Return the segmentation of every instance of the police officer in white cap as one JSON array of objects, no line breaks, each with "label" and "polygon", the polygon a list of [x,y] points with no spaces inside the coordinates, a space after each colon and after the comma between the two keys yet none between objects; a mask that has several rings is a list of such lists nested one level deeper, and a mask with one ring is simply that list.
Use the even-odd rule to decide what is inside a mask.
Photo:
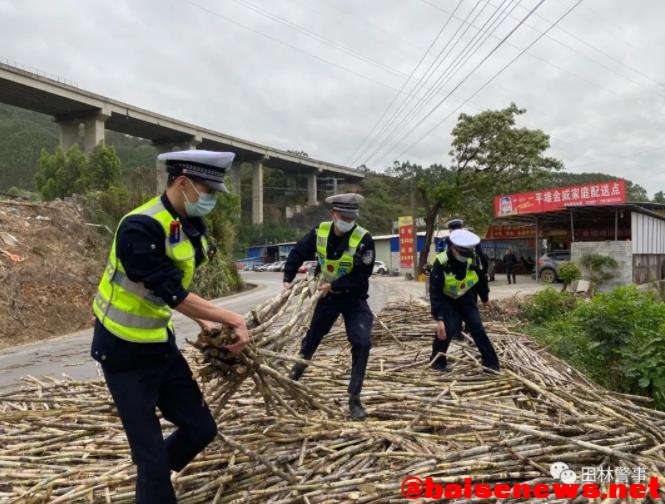
[{"label": "police officer in white cap", "polygon": [[[483,251],[480,242],[474,247],[474,259],[476,268],[479,278],[478,282],[474,287],[474,297],[477,303],[479,296],[484,306],[489,306],[489,280],[488,276],[489,264],[489,258]],[[456,217],[449,220],[446,224],[448,229],[451,233],[455,230],[459,229],[463,229],[464,221],[462,218]],[[452,338],[458,340],[464,340],[464,336],[459,332]],[[450,236],[445,238],[446,248],[452,245],[450,240]],[[468,332],[468,326],[465,325],[464,332]]]},{"label": "police officer in white cap", "polygon": [[499,364],[496,352],[484,329],[474,295],[474,286],[478,284],[480,277],[474,258],[474,249],[481,239],[469,230],[457,229],[450,234],[450,246],[436,257],[430,277],[430,299],[432,316],[437,322],[437,328],[432,347],[432,367],[439,371],[447,371],[446,353],[452,338],[461,331],[463,321],[465,322],[474,341],[480,352],[483,365],[488,372],[499,371]]},{"label": "police officer in white cap", "polygon": [[[217,427],[187,364],[177,347],[171,314],[175,310],[194,320],[203,328],[210,328],[212,323],[222,323],[233,327],[237,340],[227,348],[236,354],[249,342],[249,334],[242,315],[218,307],[188,290],[196,268],[206,263],[210,250],[202,217],[214,209],[218,192],[229,192],[223,184],[225,171],[235,158],[233,153],[192,150],[161,154],[158,159],[164,160],[169,174],[166,191],[125,215],[119,224],[93,306],[96,319],[90,355],[100,363],[126,433],[137,472],[135,503],[176,504],[176,497],[170,479],[171,471],[180,471],[216,437]],[[163,417],[175,425],[176,429],[164,440],[155,408],[160,408]]]},{"label": "police officer in white cap", "polygon": [[[331,220],[321,223],[310,231],[291,251],[285,264],[283,280],[286,288],[290,287],[300,265],[315,256],[318,260],[317,272],[320,276],[320,290],[323,296],[318,302],[308,331],[301,344],[300,357],[310,361],[323,338],[328,333],[341,313],[344,319],[348,338],[352,346],[352,362],[351,377],[348,388],[350,414],[354,420],[364,420],[367,416],[360,397],[371,346],[371,331],[373,315],[367,303],[369,282],[375,259],[374,242],[369,232],[356,224],[359,214],[359,207],[364,198],[357,194],[349,193],[329,197],[325,201],[331,205]],[[298,363],[292,369],[291,378],[298,381],[308,366]]]},{"label": "police officer in white cap", "polygon": [[[488,268],[489,260],[487,256],[482,250],[481,244],[479,242],[474,249],[475,253],[476,264],[486,272]],[[458,229],[463,229],[464,223],[464,219],[456,217],[449,220],[446,224],[449,231],[451,232]],[[446,239],[446,246],[450,246],[450,235]]]}]

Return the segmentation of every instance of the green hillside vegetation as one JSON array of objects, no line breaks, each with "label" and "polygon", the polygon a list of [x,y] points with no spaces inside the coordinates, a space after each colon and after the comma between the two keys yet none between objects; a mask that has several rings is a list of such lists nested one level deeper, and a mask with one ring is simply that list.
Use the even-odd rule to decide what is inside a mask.
[{"label": "green hillside vegetation", "polygon": [[[106,131],[106,145],[113,148],[113,155],[106,149],[93,154],[92,172],[84,170],[91,179],[85,181],[73,172],[59,182],[64,189],[47,188],[42,196],[48,198],[64,195],[63,191],[97,191],[96,218],[112,226],[127,205],[134,205],[153,194],[155,185],[155,166],[156,150],[149,141]],[[233,256],[242,257],[247,245],[259,243],[272,243],[295,240],[327,215],[325,207],[307,208],[307,177],[264,167],[264,225],[251,225],[251,165],[242,166],[242,197],[238,202],[240,219],[234,218],[236,224],[226,241],[233,244]],[[58,127],[51,117],[0,103],[0,192],[8,193],[11,189],[39,193],[38,181],[44,190],[44,181],[39,178],[40,161],[56,163],[59,134]],[[396,162],[380,174],[362,167],[366,177],[358,184],[339,184],[338,191],[359,191],[367,198],[361,216],[361,223],[376,235],[393,233],[393,223],[399,216],[411,214],[411,188],[407,179],[415,173],[436,174],[444,179],[454,177],[454,170],[442,165],[423,167],[406,162]],[[481,233],[490,221],[494,193],[489,185],[488,190],[478,191],[462,205],[444,206],[438,212],[438,224],[459,213]],[[552,171],[526,185],[501,187],[508,192],[607,180],[612,176],[600,173],[570,173],[563,171]],[[646,189],[627,180],[628,199],[632,201],[648,201]],[[333,192],[331,182],[319,181],[318,202]],[[424,218],[426,208],[415,186],[415,214]],[[285,207],[301,206],[302,212],[287,221]],[[83,164],[83,153],[71,152],[73,166]],[[665,201],[662,190],[655,195],[654,201]],[[515,113],[516,107],[512,107],[496,113]],[[119,166],[109,166],[113,156],[118,158]],[[107,157],[105,167],[96,162]],[[74,172],[80,172],[81,167],[69,166]],[[465,116],[467,121],[475,120],[473,116]],[[94,180],[111,176],[105,181]],[[98,214],[111,212],[105,217]]]}]

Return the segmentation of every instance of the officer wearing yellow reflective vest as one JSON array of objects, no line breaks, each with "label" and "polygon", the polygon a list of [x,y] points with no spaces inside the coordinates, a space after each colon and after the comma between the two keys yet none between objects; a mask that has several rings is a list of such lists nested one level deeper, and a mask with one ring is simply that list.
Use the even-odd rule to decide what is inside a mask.
[{"label": "officer wearing yellow reflective vest", "polygon": [[[325,201],[331,205],[332,221],[322,222],[297,243],[290,253],[285,264],[283,278],[285,287],[289,289],[299,267],[303,262],[316,256],[318,263],[317,272],[320,276],[320,290],[323,296],[318,302],[308,331],[301,344],[300,354],[303,359],[311,360],[322,339],[330,330],[341,313],[344,319],[348,339],[352,346],[352,361],[351,376],[348,388],[350,414],[354,420],[366,419],[366,412],[360,400],[360,396],[371,346],[371,330],[373,315],[367,303],[369,284],[375,258],[374,242],[369,232],[356,224],[359,213],[359,205],[365,199],[358,194],[348,193],[329,197]],[[306,369],[306,365],[298,363],[292,369],[291,378],[298,381]]]},{"label": "officer wearing yellow reflective vest", "polygon": [[[210,328],[213,322],[227,324],[235,330],[236,342],[227,348],[235,354],[250,340],[243,316],[216,306],[188,290],[196,268],[205,263],[211,251],[202,217],[214,208],[218,192],[228,192],[223,183],[224,173],[235,157],[232,153],[193,150],[161,154],[169,175],[165,192],[127,214],[119,224],[92,308],[96,318],[91,354],[100,364],[126,433],[137,472],[136,503],[176,503],[176,497],[170,478],[170,471],[180,471],[216,437],[217,427],[187,364],[177,347],[171,314],[174,309],[194,320],[203,328]],[[177,428],[164,440],[156,411],[158,407],[164,417]]]},{"label": "officer wearing yellow reflective vest", "polygon": [[[432,344],[432,367],[439,371],[447,371],[446,353],[451,341],[461,330],[463,321],[465,322],[474,341],[480,352],[483,365],[488,372],[499,371],[498,358],[483,326],[476,302],[475,295],[482,271],[478,271],[478,267],[474,256],[474,249],[480,241],[478,236],[468,230],[458,229],[450,233],[450,244],[445,251],[439,254],[434,263],[430,277],[430,299],[432,316],[437,322],[437,331]],[[487,291],[478,293],[483,301],[487,302]]]}]

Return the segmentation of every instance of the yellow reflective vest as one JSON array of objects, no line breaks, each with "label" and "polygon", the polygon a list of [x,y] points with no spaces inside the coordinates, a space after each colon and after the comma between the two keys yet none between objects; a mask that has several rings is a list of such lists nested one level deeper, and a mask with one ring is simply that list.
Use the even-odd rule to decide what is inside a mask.
[{"label": "yellow reflective vest", "polygon": [[[167,329],[173,330],[170,307],[163,300],[139,282],[134,282],[127,277],[125,270],[116,253],[117,230],[106,267],[99,284],[97,293],[93,302],[93,310],[97,318],[107,330],[116,336],[125,340],[138,343],[154,343],[167,341],[168,337]],[[182,284],[185,290],[191,283],[196,265],[195,248],[185,233],[180,229],[179,240],[173,244],[169,238],[171,224],[175,219],[158,196],[125,215],[122,220],[131,215],[146,215],[156,220],[164,230],[166,254],[183,273]],[[202,235],[203,256],[207,258],[207,241]]]},{"label": "yellow reflective vest", "polygon": [[459,298],[468,292],[479,280],[478,274],[470,268],[473,264],[473,259],[468,257],[466,267],[467,269],[465,278],[461,280],[457,279],[453,273],[447,272],[445,266],[449,260],[447,252],[444,251],[436,256],[436,260],[444,267],[444,272],[443,293],[448,296],[454,298]]},{"label": "yellow reflective vest", "polygon": [[327,249],[328,239],[333,226],[333,222],[322,222],[317,228],[316,246],[317,258],[320,266],[322,279],[325,282],[331,282],[341,277],[350,273],[353,269],[355,253],[362,239],[369,231],[359,226],[354,227],[349,238],[348,246],[339,259],[332,260],[327,257]]}]

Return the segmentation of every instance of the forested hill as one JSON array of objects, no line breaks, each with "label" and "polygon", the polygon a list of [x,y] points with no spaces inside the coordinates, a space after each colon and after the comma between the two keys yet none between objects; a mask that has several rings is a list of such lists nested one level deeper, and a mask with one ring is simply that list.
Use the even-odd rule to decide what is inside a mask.
[{"label": "forested hill", "polygon": [[[54,151],[59,141],[58,127],[51,117],[6,105],[0,103],[0,192],[6,192],[13,187],[36,192],[34,177],[38,167],[41,150]],[[264,185],[265,225],[257,230],[243,224],[241,231],[247,241],[276,241],[294,238],[300,231],[293,228],[303,228],[320,218],[321,212],[308,212],[291,222],[287,222],[284,208],[306,205],[306,178],[266,168],[264,174]],[[408,185],[398,178],[367,171],[365,180],[356,186],[340,186],[341,190],[361,191],[367,198],[361,222],[376,234],[391,233],[392,223],[398,216],[411,214],[411,199]],[[106,143],[114,146],[121,163],[123,182],[129,187],[153,187],[156,151],[148,141],[106,131]],[[598,173],[588,173],[576,174],[563,171],[553,173],[539,182],[540,187],[562,186],[611,179],[609,175]],[[242,223],[251,222],[251,170],[243,170]],[[645,189],[628,181],[629,199],[633,201],[646,200],[647,196]],[[319,185],[319,201],[329,195],[329,187],[322,181]],[[416,214],[420,216],[419,202],[416,197]],[[663,196],[662,192],[655,196],[660,201]]]},{"label": "forested hill", "polygon": [[[34,176],[39,165],[40,152],[43,148],[52,153],[59,144],[59,129],[52,117],[0,103],[0,192],[6,192],[13,187],[30,191],[36,191]],[[106,131],[106,143],[114,146],[121,163],[123,174],[130,180],[154,170],[156,151],[148,141],[130,137],[110,131]]]}]

